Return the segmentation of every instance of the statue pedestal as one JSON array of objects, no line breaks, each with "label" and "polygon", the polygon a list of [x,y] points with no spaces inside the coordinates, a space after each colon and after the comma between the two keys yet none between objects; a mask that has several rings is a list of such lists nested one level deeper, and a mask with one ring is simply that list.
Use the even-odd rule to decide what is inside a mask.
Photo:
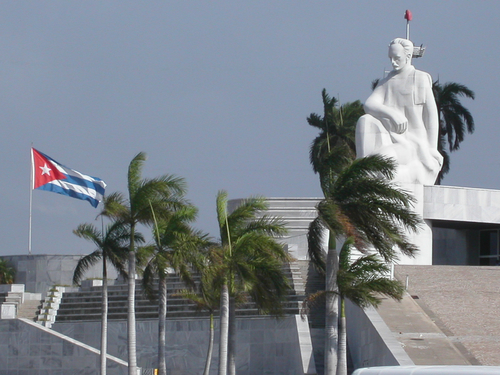
[{"label": "statue pedestal", "polygon": [[424,218],[424,221],[419,229],[417,233],[408,233],[408,236],[411,242],[419,248],[419,252],[413,257],[402,255],[400,257],[398,264],[412,265],[428,265],[432,264],[433,235],[432,234],[432,223],[427,220],[424,217],[424,185],[418,184],[399,184],[400,188],[412,194],[415,197],[414,210],[419,216]]}]

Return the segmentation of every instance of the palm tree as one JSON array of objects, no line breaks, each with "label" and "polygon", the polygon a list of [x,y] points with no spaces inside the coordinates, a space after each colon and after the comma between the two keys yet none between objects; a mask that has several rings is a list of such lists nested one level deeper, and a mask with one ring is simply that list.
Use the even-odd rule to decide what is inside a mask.
[{"label": "palm tree", "polygon": [[[330,97],[323,88],[322,97],[324,112],[322,117],[313,113],[307,118],[308,124],[319,129],[320,133],[313,141],[310,148],[310,162],[315,173],[319,174],[320,184],[325,197],[327,186],[331,183],[332,179],[354,160],[356,156],[355,141],[355,132],[357,120],[365,113],[361,101],[356,101],[337,108],[338,100],[334,97]],[[329,330],[326,332],[325,361],[332,366],[336,363],[337,343],[337,333],[335,325],[338,319],[338,309],[335,297],[331,293],[327,298],[326,326]],[[336,236],[331,233],[328,239],[328,257],[326,275],[326,289],[336,291],[335,275],[337,266],[336,253]],[[308,241],[312,241],[320,235],[324,229],[314,222],[309,231]],[[311,260],[325,272],[322,257],[315,259],[322,253],[310,252]],[[310,243],[309,247],[315,245]]]},{"label": "palm tree", "polygon": [[14,268],[9,266],[7,261],[4,259],[0,258],[0,284],[13,284],[14,282],[15,274],[15,270]]},{"label": "palm tree", "polygon": [[437,79],[433,84],[433,91],[438,111],[439,121],[439,138],[438,149],[443,156],[443,166],[437,178],[437,184],[440,184],[444,176],[450,170],[450,158],[446,151],[447,145],[450,152],[458,150],[466,132],[470,133],[474,133],[474,120],[469,110],[463,106],[460,101],[460,97],[472,99],[475,100],[475,93],[464,85],[453,82],[449,82],[441,85]]},{"label": "palm tree", "polygon": [[158,367],[160,375],[166,375],[166,343],[165,339],[166,329],[165,322],[167,310],[167,279],[169,267],[180,275],[182,280],[188,284],[193,285],[191,271],[198,262],[200,248],[205,245],[206,237],[199,232],[192,229],[188,224],[196,219],[197,209],[191,205],[186,205],[172,212],[170,216],[155,223],[154,235],[155,245],[147,248],[152,255],[149,259],[143,273],[143,284],[146,292],[151,299],[155,299],[153,290],[154,280],[158,276],[159,327],[158,338]]},{"label": "palm tree", "polygon": [[282,267],[290,258],[283,246],[275,239],[287,232],[281,219],[262,215],[268,208],[264,198],[253,197],[245,200],[229,215],[227,211],[227,192],[221,190],[216,198],[217,214],[220,233],[220,243],[211,249],[209,261],[221,291],[220,316],[221,321],[220,326],[219,375],[225,375],[228,369],[230,374],[234,374],[235,331],[229,327],[234,325],[234,307],[235,301],[242,293],[246,293],[254,300],[262,312],[279,313],[281,307],[280,303],[284,298],[289,287],[287,279],[283,272]]},{"label": "palm tree", "polygon": [[[337,275],[339,269],[338,256],[334,242],[340,237],[352,237],[356,248],[362,252],[366,252],[371,247],[387,262],[397,259],[396,246],[403,254],[411,256],[418,249],[406,239],[405,230],[416,231],[421,219],[412,211],[411,205],[413,198],[407,193],[394,187],[391,182],[395,168],[395,161],[375,155],[353,161],[337,173],[331,175],[330,179],[324,184],[325,198],[317,205],[318,217],[311,223],[308,237],[309,253],[311,260],[326,272],[326,312],[325,329],[326,333],[325,354],[325,374],[336,374],[338,306],[336,296],[338,294]],[[329,243],[326,263],[323,255],[321,234],[325,229],[329,229]],[[344,152],[340,149],[332,149],[332,155]]]},{"label": "palm tree", "polygon": [[[340,251],[339,260],[339,269],[337,275],[338,294],[337,295],[340,299],[340,308],[338,354],[337,375],[347,375],[347,351],[346,328],[345,301],[346,298],[361,308],[365,308],[369,306],[378,306],[381,301],[380,295],[388,296],[397,300],[401,300],[404,291],[403,287],[399,281],[388,278],[389,268],[386,263],[380,261],[376,253],[360,257],[352,262],[351,253],[351,249],[355,240],[351,237],[346,239]],[[310,306],[317,303],[321,299],[326,297],[327,292],[322,291],[312,294],[304,301],[303,305],[302,314],[306,314]]]},{"label": "palm tree", "polygon": [[[93,224],[81,224],[72,232],[79,237],[90,241],[94,243],[97,248],[92,253],[82,257],[78,262],[73,275],[73,284],[78,285],[82,279],[87,270],[100,261],[102,262],[102,276],[103,280],[102,289],[102,298],[101,345],[101,374],[106,375],[107,335],[108,294],[107,261],[109,261],[122,275],[126,275],[125,266],[128,250],[126,246],[130,238],[130,234],[126,227],[118,222],[109,225],[101,232]],[[137,239],[142,240],[142,236]]]},{"label": "palm tree", "polygon": [[147,156],[141,152],[132,159],[129,165],[127,178],[128,198],[119,192],[111,193],[104,202],[104,209],[103,214],[125,224],[130,230],[130,239],[128,255],[128,303],[127,326],[128,356],[128,363],[129,375],[136,375],[137,371],[136,344],[135,303],[136,246],[136,228],[138,224],[152,225],[153,221],[153,210],[159,219],[166,217],[176,208],[182,206],[186,188],[184,179],[171,175],[165,175],[150,179],[143,179],[141,175],[143,165]]}]

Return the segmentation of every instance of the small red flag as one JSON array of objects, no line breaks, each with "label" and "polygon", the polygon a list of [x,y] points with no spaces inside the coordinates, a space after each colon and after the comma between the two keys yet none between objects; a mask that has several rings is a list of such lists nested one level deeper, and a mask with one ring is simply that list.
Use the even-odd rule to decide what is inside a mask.
[{"label": "small red flag", "polygon": [[404,18],[409,21],[413,20],[412,19],[412,14],[410,10],[406,10],[405,13],[405,14]]}]

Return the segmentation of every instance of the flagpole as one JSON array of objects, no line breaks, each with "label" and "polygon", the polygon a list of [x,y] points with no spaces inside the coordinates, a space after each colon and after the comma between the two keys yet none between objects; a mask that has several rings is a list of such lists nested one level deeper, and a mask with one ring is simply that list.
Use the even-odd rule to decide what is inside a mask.
[{"label": "flagpole", "polygon": [[33,155],[32,146],[34,145],[31,145],[30,152],[30,160],[31,164],[30,171],[30,189],[29,210],[29,230],[28,247],[29,255],[31,255],[32,245],[32,202],[33,180]]}]

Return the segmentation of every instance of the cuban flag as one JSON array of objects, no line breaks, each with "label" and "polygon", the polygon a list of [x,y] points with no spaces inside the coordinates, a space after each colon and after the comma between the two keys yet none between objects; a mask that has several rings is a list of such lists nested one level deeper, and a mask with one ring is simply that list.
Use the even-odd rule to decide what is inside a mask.
[{"label": "cuban flag", "polygon": [[48,156],[33,148],[31,149],[32,163],[32,189],[36,189],[49,191],[79,199],[89,201],[94,208],[102,201],[106,186],[105,182],[98,178],[86,175],[64,166]]}]

